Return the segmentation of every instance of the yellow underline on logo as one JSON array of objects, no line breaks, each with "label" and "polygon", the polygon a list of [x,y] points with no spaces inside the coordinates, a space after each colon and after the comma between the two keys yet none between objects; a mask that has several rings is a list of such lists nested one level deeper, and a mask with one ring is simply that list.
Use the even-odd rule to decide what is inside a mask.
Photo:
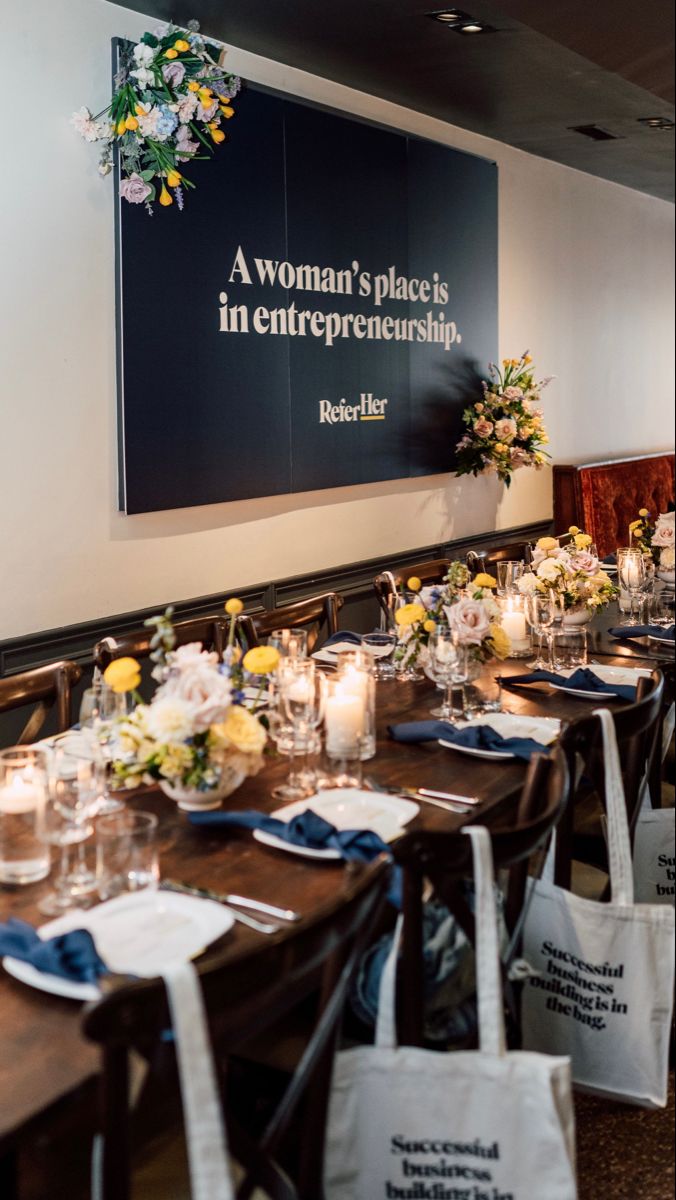
[{"label": "yellow underline on logo", "polygon": [[360,415],[360,421],[380,421],[385,419],[385,415]]}]

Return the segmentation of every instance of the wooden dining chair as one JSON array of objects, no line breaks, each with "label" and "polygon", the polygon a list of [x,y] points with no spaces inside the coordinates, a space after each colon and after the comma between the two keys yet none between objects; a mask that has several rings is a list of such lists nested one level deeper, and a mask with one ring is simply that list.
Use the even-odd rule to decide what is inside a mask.
[{"label": "wooden dining chair", "polygon": [[491,573],[500,561],[525,560],[527,551],[527,542],[516,542],[496,549],[486,549],[470,550],[466,556],[466,565],[473,575],[484,572]]},{"label": "wooden dining chair", "polygon": [[414,577],[420,579],[423,586],[431,585],[443,582],[448,572],[450,565],[450,560],[446,558],[439,558],[411,565],[393,572],[387,571],[380,573],[374,580],[374,589],[380,606],[384,611],[389,611],[393,598],[406,589],[408,580]]},{"label": "wooden dining chair", "polygon": [[[333,1057],[348,988],[383,908],[390,877],[390,865],[383,856],[368,866],[348,866],[345,884],[330,903],[289,931],[235,959],[217,948],[196,961],[214,1050],[226,1096],[226,1124],[230,1153],[244,1173],[236,1188],[237,1200],[248,1200],[257,1187],[271,1200],[322,1200],[324,1139]],[[159,979],[136,982],[113,991],[83,1013],[83,1033],[101,1046],[101,1131],[103,1135],[102,1200],[129,1200],[131,1192],[131,1117],[128,1105],[130,1052],[166,1043],[171,1024],[164,983]],[[316,1016],[297,1067],[263,1132],[257,1136],[239,1125],[233,1106],[227,1103],[228,1063],[249,1040],[274,1027],[276,1033],[303,1000],[318,992]]]},{"label": "wooden dining chair", "polygon": [[[148,658],[151,652],[151,643],[155,630],[151,627],[144,628],[120,635],[118,638],[110,637],[103,638],[94,646],[93,655],[95,666],[102,671],[115,659],[128,656],[141,660]],[[174,622],[173,627],[176,638],[176,647],[199,641],[205,649],[212,650],[221,655],[227,644],[229,627],[229,620],[218,615]]]},{"label": "wooden dining chair", "polygon": [[0,680],[0,713],[5,713],[31,705],[35,706],[15,744],[24,745],[34,742],[40,733],[50,713],[54,708],[56,719],[56,732],[61,733],[71,726],[72,691],[82,676],[82,669],[74,661],[64,660],[46,666],[8,676]]},{"label": "wooden dining chair", "polygon": [[[605,777],[601,726],[597,717],[590,715],[574,721],[563,730],[559,743],[566,758],[571,778],[576,781],[573,791],[573,800],[564,814],[557,831],[555,877],[557,884],[568,889],[571,885],[573,860],[584,863],[608,873],[607,846],[600,821],[601,807],[605,805]],[[653,774],[655,759],[660,758],[663,723],[664,675],[658,669],[638,680],[636,701],[612,712],[618,745],[630,831],[632,838],[644,791]]]},{"label": "wooden dining chair", "polygon": [[[397,1022],[400,1042],[409,1045],[424,1046],[423,897],[426,884],[431,885],[432,895],[450,910],[472,946],[475,942],[474,917],[463,891],[463,882],[473,876],[471,840],[460,831],[448,833],[414,830],[392,844],[394,860],[403,868],[403,935],[399,977]],[[529,864],[534,855],[547,844],[553,830],[559,822],[570,800],[570,777],[565,756],[557,747],[549,754],[536,754],[532,757],[516,810],[503,824],[492,823],[490,828],[495,871],[506,874],[505,920],[510,938],[511,960],[518,955],[520,926],[524,912]],[[512,1034],[518,1039],[518,1003],[511,996]],[[478,816],[470,823],[481,823]]]},{"label": "wooden dining chair", "polygon": [[239,633],[247,648],[256,647],[277,629],[308,628],[308,651],[312,652],[321,633],[329,637],[338,631],[338,615],[344,603],[343,597],[335,592],[329,592],[307,598],[258,614],[241,616],[238,620]]}]

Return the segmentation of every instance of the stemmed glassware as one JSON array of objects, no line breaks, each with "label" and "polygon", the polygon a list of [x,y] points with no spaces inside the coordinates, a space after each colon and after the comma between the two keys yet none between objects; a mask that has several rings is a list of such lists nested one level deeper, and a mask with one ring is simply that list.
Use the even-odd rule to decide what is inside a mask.
[{"label": "stemmed glassware", "polygon": [[[280,663],[277,674],[278,700],[273,719],[273,737],[275,722],[282,724],[287,721],[292,731],[289,749],[290,765],[286,782],[273,790],[273,797],[288,800],[294,800],[312,794],[316,784],[316,775],[308,766],[308,756],[316,741],[316,732],[323,717],[323,678],[317,670],[313,660],[306,658],[288,658]],[[296,767],[296,760],[300,754],[300,764]]]},{"label": "stemmed glassware", "polygon": [[430,665],[435,681],[443,685],[445,692],[442,704],[431,710],[431,715],[441,719],[450,721],[463,715],[462,702],[459,709],[455,709],[453,703],[453,692],[456,687],[462,688],[468,677],[467,660],[467,648],[459,644],[457,631],[452,631],[448,626],[439,625],[431,636],[429,643]]},{"label": "stemmed glassware", "polygon": [[628,593],[630,600],[630,607],[629,614],[620,623],[624,626],[630,626],[636,623],[635,606],[638,607],[638,616],[640,620],[640,596],[645,583],[646,575],[646,566],[643,553],[637,549],[623,547],[618,549],[617,555],[618,563],[618,576],[621,587]]},{"label": "stemmed glassware", "polygon": [[[101,766],[95,760],[72,757],[58,746],[53,750],[49,765],[48,784],[43,834],[45,841],[61,848],[60,867],[55,879],[55,890],[44,897],[39,905],[40,911],[49,915],[57,915],[76,905],[80,906],[96,888],[96,874],[87,868],[82,845],[93,833],[92,819],[97,813],[101,789]],[[78,856],[74,868],[70,864],[70,850],[72,846],[78,846]]]},{"label": "stemmed glassware", "polygon": [[[545,595],[536,593],[526,597],[525,606],[526,618],[538,638],[538,648],[536,659],[528,665],[534,670],[551,670],[551,634],[557,615],[557,605],[549,594]],[[550,658],[544,659],[542,651],[543,638],[546,638]]]}]

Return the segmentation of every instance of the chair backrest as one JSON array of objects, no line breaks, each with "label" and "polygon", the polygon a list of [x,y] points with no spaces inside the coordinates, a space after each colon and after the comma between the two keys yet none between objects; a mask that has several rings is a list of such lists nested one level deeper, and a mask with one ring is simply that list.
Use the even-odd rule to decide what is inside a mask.
[{"label": "chair backrest", "polygon": [[71,726],[71,706],[72,690],[82,676],[81,668],[74,662],[66,660],[42,667],[19,673],[0,679],[0,714],[34,704],[34,708],[16,743],[20,745],[31,744],[39,734],[51,710],[56,709],[56,732],[63,732]]},{"label": "chair backrest", "polygon": [[328,592],[313,597],[305,598],[260,614],[240,616],[238,623],[239,631],[248,648],[257,646],[277,629],[308,628],[308,648],[310,652],[314,649],[320,634],[325,632],[328,638],[338,631],[338,614],[344,603],[342,596],[335,592]]},{"label": "chair backrest", "polygon": [[527,542],[517,542],[494,549],[481,549],[469,551],[466,557],[466,565],[473,575],[483,572],[489,573],[500,561],[525,560],[527,551]]},{"label": "chair backrest", "polygon": [[414,577],[420,579],[423,586],[431,585],[442,582],[448,573],[450,565],[450,560],[446,558],[439,558],[411,565],[392,572],[386,571],[379,574],[374,580],[374,589],[381,608],[388,610],[392,597],[406,589],[407,581]]},{"label": "chair backrest", "polygon": [[[471,840],[458,831],[450,833],[413,831],[392,844],[394,860],[403,868],[403,927],[401,977],[405,985],[399,989],[398,1019],[400,1042],[422,1046],[424,1039],[423,890],[426,880],[432,885],[434,895],[451,911],[471,943],[475,941],[474,918],[462,891],[461,882],[473,875]],[[514,948],[518,947],[518,931],[526,894],[529,860],[548,840],[570,800],[570,778],[565,756],[558,747],[549,755],[535,754],[531,760],[516,812],[511,814],[511,823],[490,825],[495,870],[508,874],[505,907],[505,919],[509,933],[514,936]],[[472,823],[480,823],[478,816]]]},{"label": "chair backrest", "polygon": [[[661,671],[655,669],[650,676],[638,680],[636,701],[612,713],[619,750],[629,825],[632,835],[639,812],[644,780],[650,778],[655,754],[660,755],[660,746],[664,692],[664,678]],[[562,733],[560,741],[561,748],[566,757],[571,778],[578,781],[577,789],[573,789],[575,798],[591,787],[605,802],[605,782],[601,724],[597,717],[589,715],[571,723]],[[574,811],[574,801],[564,814],[557,833],[555,880],[561,887],[570,888],[572,870]]]},{"label": "chair backrest", "polygon": [[[250,1039],[273,1027],[283,1037],[280,1020],[304,999],[320,990],[316,1021],[297,1068],[263,1134],[256,1138],[226,1119],[230,1149],[245,1169],[245,1179],[238,1185],[237,1196],[249,1196],[256,1187],[263,1187],[272,1200],[320,1200],[322,1195],[323,1147],[333,1055],[347,992],[361,956],[373,934],[385,900],[390,874],[390,866],[383,856],[367,867],[355,867],[337,897],[300,925],[233,960],[216,950],[196,962],[212,1039],[219,1058],[231,1056]],[[101,1045],[103,1053],[101,1089],[104,1148],[102,1200],[128,1200],[130,1193],[128,1090],[128,1053],[134,1045],[155,1046],[171,1023],[164,984],[161,980],[140,981],[113,991],[83,1014],[84,1035]],[[301,1102],[303,1106],[303,1136],[293,1187],[275,1159]]]},{"label": "chair backrest", "polygon": [[[123,634],[117,638],[107,637],[95,644],[93,652],[94,664],[103,671],[114,659],[129,656],[142,660],[149,657],[154,630],[149,626],[142,629]],[[200,642],[205,649],[216,651],[220,656],[227,645],[229,622],[225,617],[217,616],[206,617],[176,622],[173,625],[177,646],[185,645],[193,642]]]}]

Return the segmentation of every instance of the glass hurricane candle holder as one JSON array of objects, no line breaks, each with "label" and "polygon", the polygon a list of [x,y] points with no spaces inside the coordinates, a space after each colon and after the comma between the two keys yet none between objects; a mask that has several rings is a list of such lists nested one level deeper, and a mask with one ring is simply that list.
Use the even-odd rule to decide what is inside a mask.
[{"label": "glass hurricane candle holder", "polygon": [[47,756],[45,752],[26,747],[14,747],[0,752],[0,883],[17,885],[33,883],[45,878],[50,871],[50,853],[44,839],[44,822],[48,775]]},{"label": "glass hurricane candle holder", "polygon": [[345,693],[356,695],[363,701],[363,722],[360,734],[361,750],[361,759],[365,761],[375,756],[376,750],[376,696],[374,658],[367,650],[358,650],[343,651],[337,655],[337,679]]},{"label": "glass hurricane candle holder", "polygon": [[517,593],[511,593],[497,600],[501,610],[501,627],[510,639],[511,647],[508,657],[513,658],[524,658],[529,657],[532,651],[532,642],[526,612],[525,597]]}]

